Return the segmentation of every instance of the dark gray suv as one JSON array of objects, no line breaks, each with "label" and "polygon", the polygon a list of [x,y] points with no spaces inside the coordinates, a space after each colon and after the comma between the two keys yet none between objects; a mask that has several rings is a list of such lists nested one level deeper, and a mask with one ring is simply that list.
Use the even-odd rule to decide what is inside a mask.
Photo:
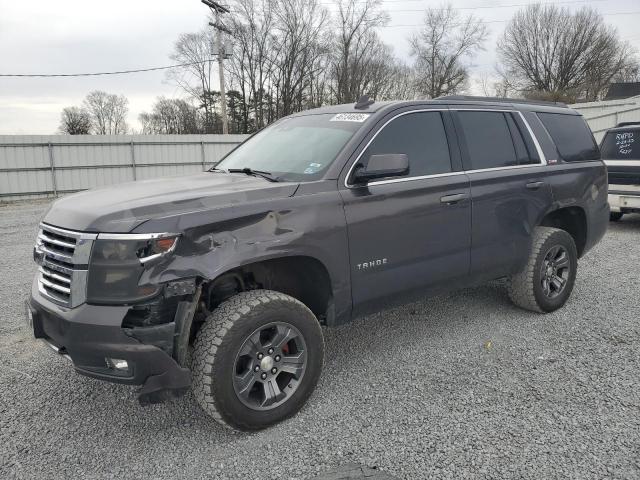
[{"label": "dark gray suv", "polygon": [[141,403],[158,402],[192,389],[201,409],[225,425],[246,430],[263,428],[295,413],[310,395],[320,376],[324,352],[321,325],[336,326],[362,315],[428,295],[506,277],[511,298],[518,306],[544,314],[562,307],[572,292],[580,257],[600,240],[608,225],[607,173],[592,135],[581,115],[563,105],[465,97],[451,97],[428,101],[374,103],[367,101],[307,111],[277,121],[239,146],[210,171],[185,177],[141,181],[70,195],[54,202],[42,221],[33,255],[39,266],[28,307],[35,336],[72,360],[77,372],[100,379],[142,386],[139,395]]}]

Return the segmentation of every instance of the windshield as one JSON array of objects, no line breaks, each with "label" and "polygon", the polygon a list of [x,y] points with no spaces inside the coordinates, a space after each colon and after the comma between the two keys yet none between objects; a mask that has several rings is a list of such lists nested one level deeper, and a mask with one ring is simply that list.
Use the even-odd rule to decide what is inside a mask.
[{"label": "windshield", "polygon": [[640,160],[640,129],[611,132],[607,133],[602,143],[601,151],[603,159],[618,160]]},{"label": "windshield", "polygon": [[266,128],[252,137],[233,151],[215,167],[219,169],[241,169],[248,168],[256,171],[269,172],[272,176],[289,181],[309,181],[319,179],[335,159],[339,152],[367,118],[369,114],[330,114],[310,115],[286,118]]}]

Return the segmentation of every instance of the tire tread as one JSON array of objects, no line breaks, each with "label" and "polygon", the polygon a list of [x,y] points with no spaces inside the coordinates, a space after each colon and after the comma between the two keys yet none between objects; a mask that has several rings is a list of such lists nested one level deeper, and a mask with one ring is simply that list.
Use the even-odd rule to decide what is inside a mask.
[{"label": "tire tread", "polygon": [[539,226],[535,228],[533,236],[531,252],[526,265],[523,270],[509,277],[507,281],[507,288],[509,297],[514,304],[524,309],[541,313],[545,313],[538,303],[535,296],[534,288],[536,264],[544,246],[548,239],[556,233],[565,231],[556,228]]},{"label": "tire tread", "polygon": [[276,291],[266,290],[252,290],[239,293],[221,303],[209,316],[199,331],[194,343],[192,371],[193,379],[192,390],[196,401],[205,412],[224,427],[235,430],[238,426],[248,430],[253,429],[251,425],[233,425],[227,421],[223,412],[215,399],[215,384],[212,380],[211,375],[218,357],[218,352],[225,336],[238,320],[259,313],[255,311],[256,307],[274,302],[281,302],[290,304],[299,308],[308,309],[302,302],[288,295]]}]

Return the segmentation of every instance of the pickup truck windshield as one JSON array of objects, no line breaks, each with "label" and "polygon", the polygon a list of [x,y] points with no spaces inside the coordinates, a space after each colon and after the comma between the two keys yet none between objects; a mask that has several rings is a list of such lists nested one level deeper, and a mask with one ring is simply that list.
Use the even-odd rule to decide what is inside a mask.
[{"label": "pickup truck windshield", "polygon": [[640,129],[631,129],[627,130],[607,133],[602,143],[601,151],[603,159],[614,160],[640,160]]},{"label": "pickup truck windshield", "polygon": [[274,177],[288,181],[310,181],[320,179],[339,152],[367,118],[368,114],[320,114],[286,118],[264,129],[252,137],[224,158],[215,168],[222,169],[242,169],[247,168],[258,171],[268,172]]}]

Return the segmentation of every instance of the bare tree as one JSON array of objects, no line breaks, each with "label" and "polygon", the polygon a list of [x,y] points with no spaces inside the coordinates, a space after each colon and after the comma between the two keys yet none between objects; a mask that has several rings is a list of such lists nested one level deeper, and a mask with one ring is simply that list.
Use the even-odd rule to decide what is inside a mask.
[{"label": "bare tree", "polygon": [[90,116],[91,122],[91,130],[96,134],[124,134],[128,132],[128,127],[126,119],[128,112],[128,99],[122,95],[110,94],[98,90],[89,93],[86,97],[83,103],[83,108],[87,111]]},{"label": "bare tree", "polygon": [[213,43],[212,33],[206,29],[197,33],[181,34],[174,45],[174,50],[170,58],[182,66],[169,70],[167,75],[169,79],[176,83],[185,93],[198,102],[199,107],[204,110],[206,133],[213,133],[215,121],[215,106],[216,97],[212,93],[212,77],[216,72],[214,63],[211,54],[211,47]]},{"label": "bare tree", "polygon": [[617,82],[640,82],[640,62],[638,59],[637,55],[634,54],[626,63],[623,67],[612,79],[612,81]]},{"label": "bare tree", "polygon": [[253,113],[256,128],[261,128],[271,120],[268,110],[268,103],[274,95],[270,95],[270,81],[272,65],[271,56],[275,55],[274,46],[274,18],[273,3],[268,0],[237,0],[234,4],[234,14],[231,18],[229,24],[231,30],[235,32],[234,39],[234,54],[230,64],[230,70],[232,74],[232,85],[236,85],[243,96],[247,105],[246,118],[245,124],[248,125],[249,108]]},{"label": "bare tree", "polygon": [[187,101],[182,99],[170,99],[163,97],[158,97],[153,106],[151,113],[144,112],[139,115],[139,120],[142,126],[142,133],[147,134],[194,134],[201,133],[204,129],[204,120],[197,108]]},{"label": "bare tree", "polygon": [[306,94],[310,83],[310,79],[320,72],[322,64],[317,62],[318,58],[326,54],[328,49],[320,48],[320,44],[328,19],[328,11],[321,7],[317,0],[282,0],[276,4],[275,12],[277,33],[275,37],[273,63],[281,108],[277,115],[288,115],[307,106]]},{"label": "bare tree", "polygon": [[417,88],[420,94],[429,98],[433,98],[458,92],[464,88],[469,76],[469,70],[466,62],[480,49],[488,34],[486,27],[481,21],[470,15],[463,18],[451,5],[442,8],[431,8],[426,10],[424,18],[424,24],[420,32],[410,38],[411,54],[416,57],[415,64]]},{"label": "bare tree", "polygon": [[578,98],[594,100],[601,96],[612,79],[626,69],[637,63],[628,44],[621,41],[615,29],[605,24],[601,15],[593,9],[583,8],[573,13],[568,9],[550,5],[535,4],[528,6],[514,15],[498,44],[498,53],[505,82],[530,97],[571,100]]},{"label": "bare tree", "polygon": [[[236,130],[245,133],[254,131],[283,116],[305,109],[332,103],[354,102],[361,95],[367,93],[379,99],[415,97],[412,69],[396,58],[391,47],[381,41],[375,29],[388,21],[388,16],[379,10],[380,0],[338,0],[336,16],[332,18],[320,0],[232,0],[230,7],[233,13],[224,19],[227,27],[233,32],[233,56],[224,66],[230,74],[230,90],[235,93],[226,99],[233,104],[232,122]],[[211,89],[211,77],[209,45],[211,38],[204,32],[197,34],[182,34],[176,43],[172,58],[178,63],[186,65],[173,69],[169,76],[203,107],[210,128],[218,128],[216,105],[219,94]],[[139,117],[147,129],[157,129],[154,119],[161,118],[154,112]]]},{"label": "bare tree", "polygon": [[387,24],[389,16],[380,10],[380,0],[338,0],[337,24],[335,38],[332,48],[334,52],[331,64],[333,80],[332,90],[336,103],[346,103],[356,101],[361,95],[366,94],[376,73],[375,64],[384,46],[374,28]]},{"label": "bare tree", "polygon": [[482,95],[489,97],[508,97],[518,94],[510,92],[508,85],[503,80],[501,76],[496,77],[485,72],[481,72],[476,78],[475,81],[477,88],[481,91]]},{"label": "bare tree", "polygon": [[61,114],[61,120],[59,129],[61,133],[71,135],[90,134],[91,128],[91,119],[89,113],[83,108],[73,106],[64,108]]}]

